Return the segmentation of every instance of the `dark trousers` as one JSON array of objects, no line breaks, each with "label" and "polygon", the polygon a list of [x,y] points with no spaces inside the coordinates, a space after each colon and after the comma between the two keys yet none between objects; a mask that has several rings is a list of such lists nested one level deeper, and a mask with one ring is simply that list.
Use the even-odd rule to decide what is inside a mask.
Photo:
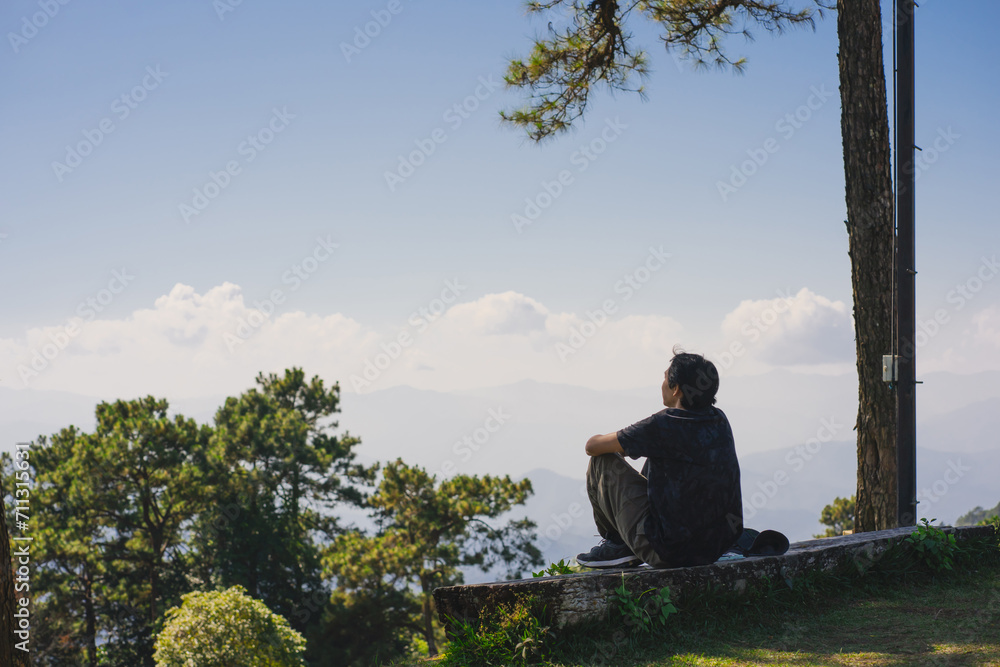
[{"label": "dark trousers", "polygon": [[645,520],[649,513],[649,503],[647,495],[647,480],[618,454],[605,454],[590,458],[587,474],[587,489],[598,531],[603,538],[623,542],[629,546],[635,555],[651,566],[660,568],[669,567],[656,552],[645,535]]}]

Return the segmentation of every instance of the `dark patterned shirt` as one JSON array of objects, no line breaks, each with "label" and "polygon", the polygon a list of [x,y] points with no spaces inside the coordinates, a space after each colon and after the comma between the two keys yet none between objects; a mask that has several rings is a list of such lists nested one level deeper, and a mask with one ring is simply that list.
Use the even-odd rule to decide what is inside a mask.
[{"label": "dark patterned shirt", "polygon": [[645,524],[646,537],[660,556],[674,567],[708,564],[717,560],[741,535],[743,518],[739,467],[731,427],[724,413],[714,406],[701,410],[667,408],[617,432],[618,439],[626,455],[634,458],[647,457],[642,473],[646,476],[650,511]]}]

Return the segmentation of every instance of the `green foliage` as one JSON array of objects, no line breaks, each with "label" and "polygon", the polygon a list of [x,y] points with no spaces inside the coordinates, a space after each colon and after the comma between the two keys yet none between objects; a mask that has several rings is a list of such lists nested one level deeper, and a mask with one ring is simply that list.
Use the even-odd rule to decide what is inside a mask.
[{"label": "green foliage", "polygon": [[358,591],[354,595],[336,590],[322,609],[321,623],[309,626],[306,660],[312,665],[334,665],[338,667],[367,667],[382,664],[385,660],[407,655],[413,652],[413,640],[422,629],[412,625],[412,619],[420,615],[420,604],[409,590],[398,590],[387,586],[371,591]]},{"label": "green foliage", "polygon": [[566,563],[564,559],[560,559],[559,563],[551,563],[549,567],[538,572],[533,572],[532,577],[555,576],[566,574],[570,574],[576,571],[570,564]]},{"label": "green foliage", "polygon": [[991,509],[985,509],[980,506],[976,507],[957,519],[955,524],[956,526],[975,525],[987,525],[983,523],[993,517],[1000,515],[1000,502],[997,506]]},{"label": "green foliage", "polygon": [[238,583],[301,630],[319,629],[331,596],[320,565],[321,545],[342,532],[332,513],[339,503],[362,503],[377,470],[355,464],[356,437],[333,435],[339,403],[339,386],[327,387],[317,376],[308,381],[301,369],[290,369],[282,375],[258,375],[258,388],[226,401],[217,413],[214,427],[169,414],[167,401],[150,397],[96,405],[96,429],[90,434],[71,426],[49,437],[41,436],[31,446],[30,469],[21,471],[9,454],[0,456],[4,489],[13,489],[22,476],[34,480],[31,515],[34,618],[39,620],[32,633],[32,661],[39,665],[101,664],[110,667],[152,667],[154,641],[167,609],[180,603],[183,594],[197,588],[225,588]]},{"label": "green foliage", "polygon": [[911,545],[919,560],[930,569],[939,572],[952,569],[954,556],[961,550],[957,543],[954,535],[946,533],[941,529],[934,526],[925,518],[912,534],[906,537],[904,541]]},{"label": "green foliage", "polygon": [[551,653],[555,633],[538,619],[545,614],[533,612],[534,603],[532,597],[518,597],[514,603],[502,603],[489,610],[484,610],[475,624],[457,620],[454,625],[455,631],[451,641],[444,650],[441,665],[449,667],[466,667],[470,665],[511,665],[545,660]]},{"label": "green foliage", "polygon": [[[35,481],[31,499],[33,506],[29,522],[34,540],[31,549],[35,563],[42,563],[33,573],[32,588],[48,594],[35,598],[33,611],[37,618],[44,618],[46,622],[37,624],[32,633],[32,657],[36,664],[74,663],[95,641],[88,632],[88,621],[96,621],[94,585],[103,580],[106,570],[105,564],[89,546],[98,538],[96,507],[87,491],[88,487],[80,478],[80,469],[71,466],[74,450],[82,445],[80,432],[71,426],[48,438],[40,437],[30,449],[29,468],[21,469],[25,461],[15,462],[7,452],[2,455],[3,487],[13,493],[14,483]],[[5,499],[9,514],[7,520],[13,534],[15,525],[13,495]]]},{"label": "green foliage", "polygon": [[988,526],[992,525],[1000,532],[1000,515],[995,514],[988,518],[984,518],[975,525]]},{"label": "green foliage", "polygon": [[184,595],[181,606],[170,609],[166,614],[166,623],[156,640],[155,659],[157,667],[228,667],[240,665],[254,665],[264,667],[304,667],[302,656],[305,649],[305,641],[299,633],[291,629],[286,619],[268,609],[262,602],[246,595],[243,587],[235,586],[224,591],[208,592],[193,592]]},{"label": "green foliage", "polygon": [[833,537],[843,535],[845,530],[853,530],[855,523],[855,514],[856,500],[854,494],[849,498],[836,497],[833,503],[824,507],[821,513],[820,523],[829,526],[823,534],[813,535],[818,538]]},{"label": "green foliage", "polygon": [[[104,634],[104,660],[106,665],[152,665],[152,634],[160,616],[189,586],[185,576],[185,528],[205,502],[202,463],[209,431],[182,416],[167,417],[168,402],[148,397],[129,401],[103,402],[96,407],[96,429],[91,435],[70,426],[49,438],[39,437],[31,449],[34,484],[32,523],[37,618],[46,619],[35,635],[35,660],[38,664],[53,663],[96,662],[96,636]],[[3,462],[5,476],[17,478],[8,457]]]},{"label": "green foliage", "polygon": [[359,486],[373,481],[375,469],[356,465],[354,449],[360,441],[346,433],[338,437],[333,431],[339,424],[331,419],[339,410],[339,384],[327,388],[318,376],[308,381],[300,368],[292,368],[282,376],[258,374],[257,387],[227,401],[216,413],[208,460],[210,498],[194,529],[199,538],[196,561],[198,579],[213,587],[241,585],[300,629],[318,621],[320,605],[303,605],[303,601],[329,597],[320,575],[322,546],[342,532],[332,511],[341,503],[360,505],[365,497]]},{"label": "green foliage", "polygon": [[[768,664],[790,664],[789,657],[802,650],[800,657],[815,649],[808,639],[816,633],[828,631],[843,620],[840,614],[824,615],[822,621],[811,621],[832,608],[848,613],[861,628],[870,618],[870,608],[857,602],[875,596],[894,599],[893,610],[913,608],[918,615],[930,611],[926,622],[956,621],[956,608],[941,614],[941,619],[932,618],[946,600],[950,585],[973,582],[981,587],[985,578],[1000,571],[1000,551],[997,535],[967,537],[961,541],[962,552],[956,554],[954,570],[932,576],[902,538],[891,548],[856,555],[867,564],[862,568],[849,561],[831,570],[814,569],[796,575],[792,588],[782,576],[754,578],[739,592],[717,586],[685,590],[673,603],[684,613],[670,614],[666,627],[629,633],[617,612],[611,620],[591,621],[560,630],[547,665],[657,665],[708,662],[729,665],[759,664],[758,647],[771,646],[776,652]],[[958,621],[951,627],[980,636],[992,616],[988,612],[970,612],[975,624],[964,627]],[[929,586],[941,592],[935,607],[928,607],[922,597]],[[876,653],[880,642],[884,649],[885,633],[863,633]],[[711,653],[705,645],[718,640],[726,647],[718,653]],[[839,644],[826,643],[831,652],[829,663],[834,664]],[[794,664],[817,664],[808,655]],[[919,640],[920,632],[906,632],[913,642]],[[470,661],[453,663],[465,666],[489,663]]]},{"label": "green foliage", "polygon": [[626,627],[630,628],[632,633],[647,633],[652,629],[661,629],[666,627],[669,616],[678,612],[671,600],[668,586],[658,590],[651,588],[641,592],[637,595],[633,594],[626,585],[626,579],[623,572],[621,584],[613,590],[612,598],[616,612]]},{"label": "green foliage", "polygon": [[[749,38],[751,24],[779,32],[789,26],[814,25],[813,13],[810,9],[792,10],[784,0],[684,0],[650,0],[634,3],[621,3],[617,0],[533,0],[526,3],[529,14],[551,12],[548,35],[535,39],[529,57],[511,59],[505,77],[507,85],[531,91],[527,104],[520,109],[500,112],[502,121],[526,130],[531,139],[539,141],[565,131],[585,113],[592,87],[602,83],[611,91],[620,90],[643,94],[643,87],[635,85],[634,80],[645,78],[649,72],[648,56],[632,46],[628,23],[633,12],[640,14],[663,30],[661,37],[667,49],[676,49],[699,66],[711,64],[742,71],[744,59],[731,60],[723,50],[722,38],[729,34],[741,34]],[[570,14],[565,21],[555,9]]]},{"label": "green foliage", "polygon": [[[541,564],[541,554],[534,545],[534,524],[526,519],[512,521],[500,528],[492,528],[483,519],[494,519],[524,502],[532,491],[530,481],[513,482],[509,477],[459,475],[439,482],[424,469],[397,460],[384,466],[382,481],[368,501],[380,530],[373,535],[352,532],[339,536],[327,551],[323,561],[328,576],[334,577],[347,605],[363,604],[374,596],[395,600],[392,611],[398,625],[410,633],[421,632],[431,654],[436,653],[438,629],[434,618],[431,594],[435,587],[462,583],[461,566],[475,566],[485,571],[502,564],[510,577],[518,577],[526,567]],[[397,619],[409,616],[404,623]]]}]

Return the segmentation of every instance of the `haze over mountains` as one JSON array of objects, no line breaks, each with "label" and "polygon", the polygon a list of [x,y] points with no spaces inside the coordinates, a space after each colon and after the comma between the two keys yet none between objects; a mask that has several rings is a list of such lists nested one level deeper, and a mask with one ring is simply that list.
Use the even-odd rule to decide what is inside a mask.
[{"label": "haze over mountains", "polygon": [[[538,523],[546,558],[554,561],[590,547],[596,534],[583,485],[587,461],[582,449],[588,436],[616,430],[661,409],[658,376],[652,375],[648,389],[600,391],[573,386],[525,381],[497,387],[447,393],[398,386],[363,394],[343,393],[339,428],[363,439],[358,452],[363,461],[402,459],[440,474],[505,474],[531,477],[536,493],[516,515],[528,515]],[[750,527],[779,529],[795,542],[822,530],[817,518],[824,504],[855,491],[856,459],[853,435],[857,396],[855,377],[773,371],[760,375],[723,378],[718,404],[730,418],[740,455],[746,522]],[[921,515],[948,523],[977,505],[994,507],[1000,496],[1000,371],[971,374],[927,373],[918,392],[918,482]],[[95,398],[62,392],[0,389],[0,433],[4,449],[71,424],[92,430]],[[208,422],[224,397],[172,401],[172,410]]]}]

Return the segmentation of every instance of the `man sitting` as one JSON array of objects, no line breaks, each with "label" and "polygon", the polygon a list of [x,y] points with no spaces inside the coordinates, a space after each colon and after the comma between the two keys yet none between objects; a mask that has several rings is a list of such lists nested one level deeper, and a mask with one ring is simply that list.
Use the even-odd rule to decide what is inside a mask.
[{"label": "man sitting", "polygon": [[[720,381],[715,365],[700,355],[675,351],[665,375],[661,390],[664,409],[615,433],[594,436],[586,442],[586,453],[591,457],[587,473],[587,489],[602,542],[588,553],[577,555],[577,563],[589,567],[624,567],[644,562],[655,568],[683,567],[713,563],[740,537],[743,527],[740,474],[732,432],[726,415],[713,405]],[[635,458],[647,457],[641,474],[625,461],[623,455]]]}]

